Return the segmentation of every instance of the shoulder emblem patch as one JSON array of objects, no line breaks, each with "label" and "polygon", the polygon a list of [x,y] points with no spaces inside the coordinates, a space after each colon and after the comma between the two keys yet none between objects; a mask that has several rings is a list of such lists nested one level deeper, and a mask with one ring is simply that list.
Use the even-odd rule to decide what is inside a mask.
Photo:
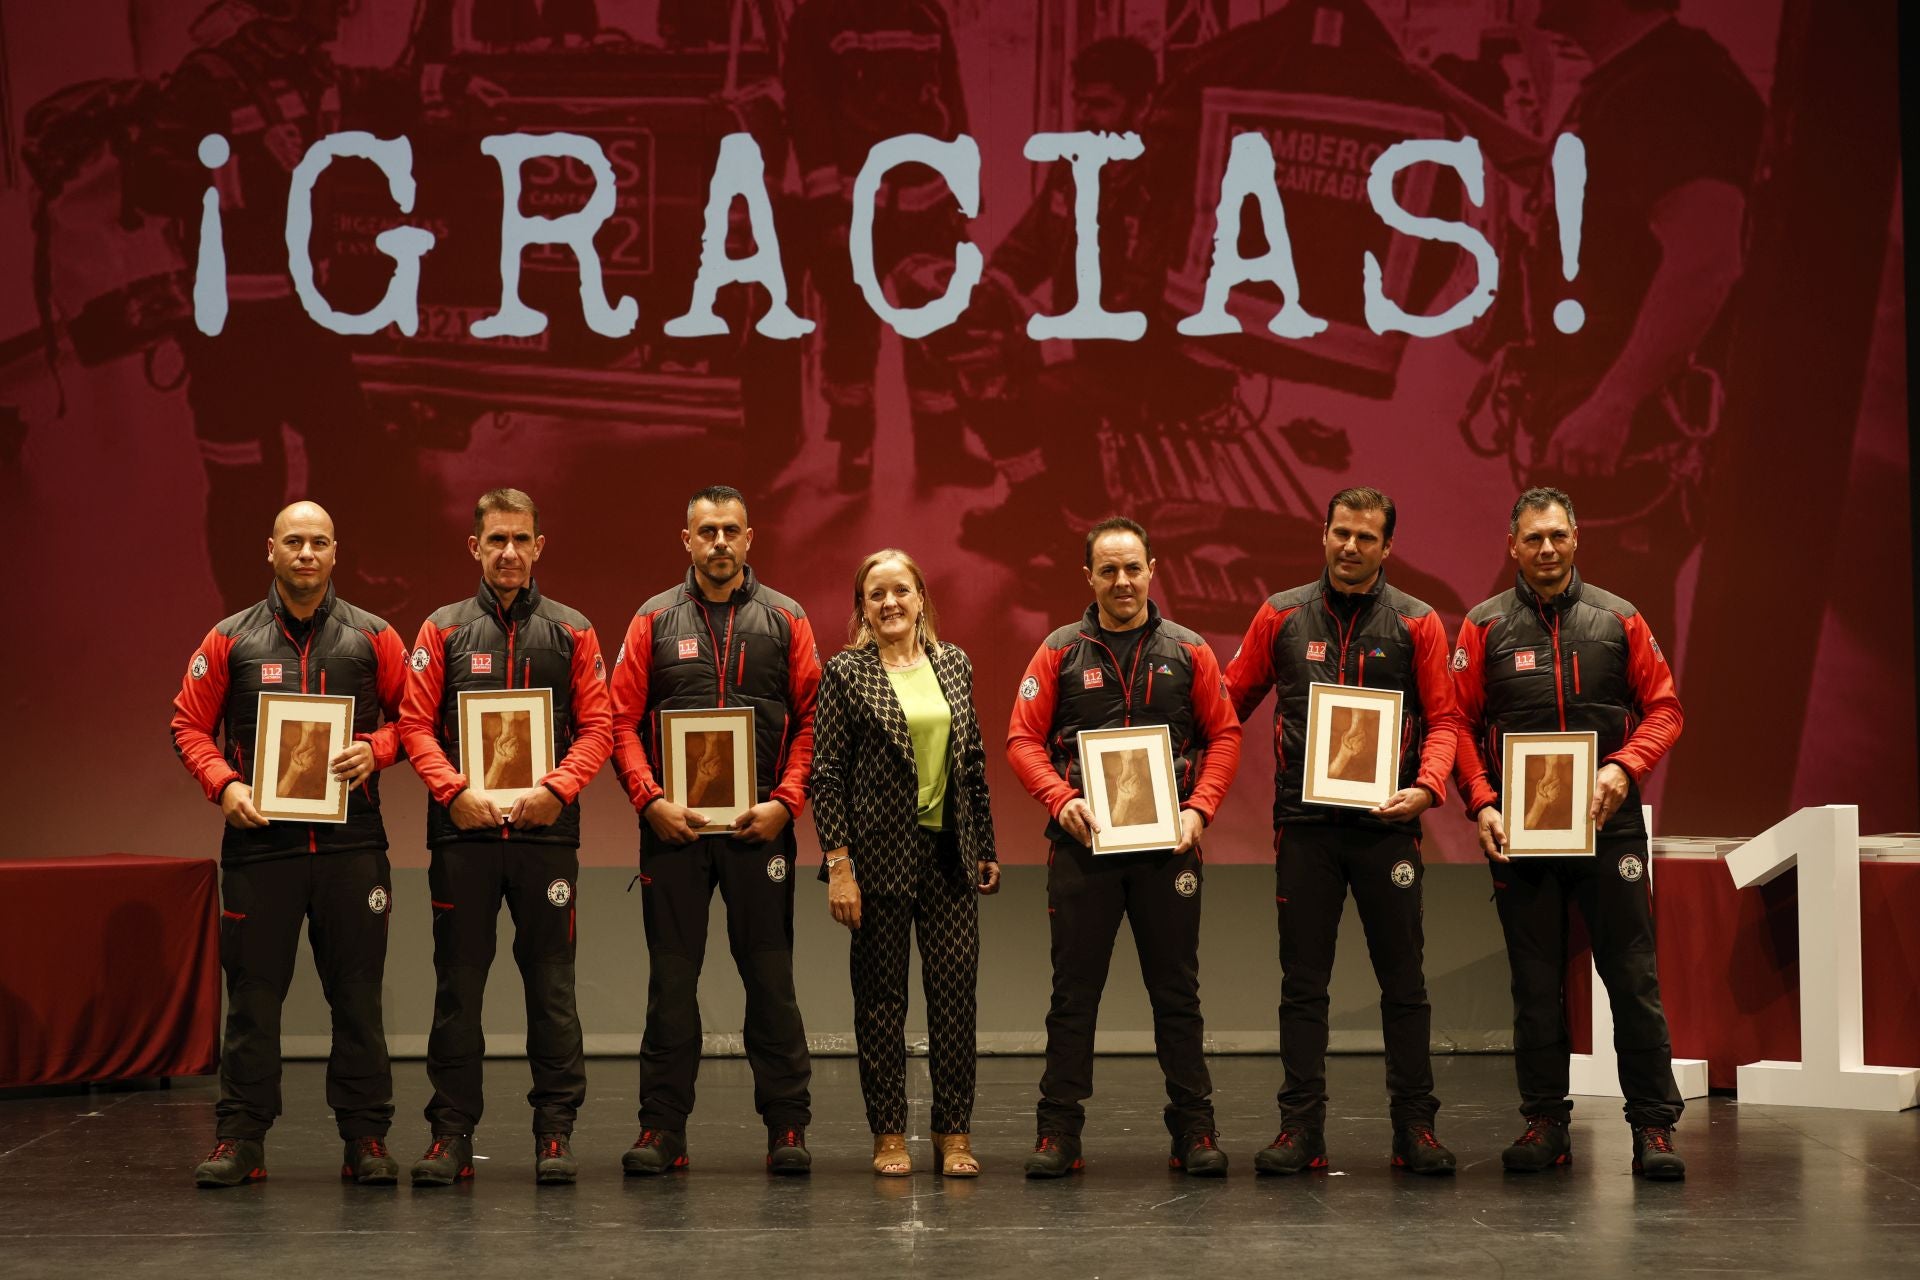
[{"label": "shoulder emblem patch", "polygon": [[409,660],[410,669],[416,672],[424,671],[430,660],[427,650],[421,645],[414,650]]},{"label": "shoulder emblem patch", "polygon": [[1022,682],[1019,688],[1019,698],[1030,701],[1037,697],[1039,690],[1039,684],[1036,677],[1029,675]]},{"label": "shoulder emblem patch", "polygon": [[196,652],[192,659],[189,670],[190,677],[196,681],[204,678],[208,673],[209,665],[204,653]]},{"label": "shoulder emblem patch", "polygon": [[1455,671],[1460,671],[1465,669],[1469,661],[1467,652],[1463,646],[1456,648],[1451,661],[1451,668]]},{"label": "shoulder emblem patch", "polygon": [[605,670],[603,661],[601,656],[596,654],[594,662],[594,677],[598,680],[605,680]]}]

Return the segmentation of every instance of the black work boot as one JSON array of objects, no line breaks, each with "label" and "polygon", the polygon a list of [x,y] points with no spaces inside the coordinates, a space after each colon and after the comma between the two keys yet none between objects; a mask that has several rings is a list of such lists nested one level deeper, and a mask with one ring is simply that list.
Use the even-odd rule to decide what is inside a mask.
[{"label": "black work boot", "polygon": [[1025,1175],[1029,1178],[1058,1178],[1084,1168],[1079,1137],[1053,1134],[1041,1134],[1025,1164]]},{"label": "black work boot", "polygon": [[810,1173],[811,1155],[805,1145],[805,1129],[800,1127],[773,1128],[768,1129],[768,1151],[766,1159],[767,1170],[771,1173],[783,1175],[805,1175]]},{"label": "black work boot", "polygon": [[1663,1126],[1648,1126],[1633,1128],[1633,1173],[1655,1181],[1684,1180],[1686,1172],[1685,1161],[1673,1150],[1671,1129]]},{"label": "black work boot", "polygon": [[1538,1172],[1552,1167],[1572,1164],[1571,1140],[1566,1119],[1551,1116],[1537,1115],[1528,1117],[1528,1129],[1502,1153],[1503,1167],[1512,1172]]},{"label": "black work boot", "polygon": [[1439,1141],[1430,1127],[1416,1124],[1399,1129],[1394,1136],[1392,1148],[1391,1165],[1420,1175],[1453,1175],[1457,1169],[1455,1155]]},{"label": "black work boot", "polygon": [[195,1185],[202,1188],[223,1188],[266,1179],[267,1175],[264,1165],[264,1141],[220,1138],[208,1155],[194,1170]]},{"label": "black work boot", "polygon": [[1317,1128],[1289,1127],[1282,1130],[1268,1147],[1257,1153],[1254,1159],[1255,1172],[1272,1175],[1291,1175],[1306,1171],[1326,1170],[1328,1163],[1323,1131]]},{"label": "black work boot", "polygon": [[643,1128],[635,1144],[622,1156],[622,1167],[627,1176],[650,1176],[688,1168],[690,1164],[684,1131]]},{"label": "black work boot", "polygon": [[391,1157],[384,1139],[379,1137],[365,1137],[345,1141],[341,1174],[342,1179],[350,1179],[361,1185],[392,1185],[397,1182],[399,1174],[397,1162]]},{"label": "black work boot", "polygon": [[536,1135],[535,1143],[536,1157],[536,1182],[542,1184],[573,1184],[576,1180],[578,1167],[570,1147],[570,1135],[562,1133]]},{"label": "black work boot", "polygon": [[1219,1148],[1215,1131],[1194,1131],[1176,1140],[1169,1163],[1170,1167],[1195,1177],[1225,1177],[1227,1172],[1228,1158]]},{"label": "black work boot", "polygon": [[410,1173],[412,1186],[444,1186],[474,1177],[472,1140],[470,1135],[436,1135],[421,1158],[413,1164]]}]

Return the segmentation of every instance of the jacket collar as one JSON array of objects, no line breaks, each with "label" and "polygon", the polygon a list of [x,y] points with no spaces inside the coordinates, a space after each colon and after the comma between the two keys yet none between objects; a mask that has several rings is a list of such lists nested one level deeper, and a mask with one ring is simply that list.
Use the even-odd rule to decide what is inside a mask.
[{"label": "jacket collar", "polygon": [[1343,602],[1349,602],[1357,612],[1368,609],[1379,600],[1387,585],[1387,573],[1383,565],[1372,586],[1362,593],[1346,593],[1332,585],[1330,570],[1323,570],[1320,581],[1321,591],[1330,608],[1339,608]]},{"label": "jacket collar", "polygon": [[536,582],[531,581],[516,594],[510,610],[503,616],[498,597],[493,590],[483,579],[476,594],[476,603],[488,614],[504,621],[517,622],[526,620],[538,606],[541,598]]},{"label": "jacket collar", "polygon": [[[1083,616],[1082,634],[1090,638],[1096,637],[1102,630],[1097,602],[1090,604]],[[1162,616],[1156,602],[1150,598],[1147,602],[1147,620],[1140,629],[1148,635],[1156,630],[1161,622]]]},{"label": "jacket collar", "polygon": [[1570,571],[1570,580],[1565,590],[1548,600],[1543,600],[1538,597],[1521,573],[1516,572],[1516,589],[1520,600],[1544,618],[1549,613],[1564,613],[1580,601],[1583,583],[1576,567]]},{"label": "jacket collar", "polygon": [[[757,579],[750,565],[742,565],[742,581],[730,596],[729,603],[736,606],[746,603],[754,597],[759,589]],[[706,600],[700,589],[695,571],[690,565],[685,580],[685,591],[688,596],[697,601]]]},{"label": "jacket collar", "polygon": [[[297,620],[288,612],[285,604],[279,594],[277,582],[270,583],[266,603],[272,614],[283,627]],[[337,599],[333,584],[329,581],[323,599],[313,615],[300,625],[310,625],[316,628],[331,614]]]}]

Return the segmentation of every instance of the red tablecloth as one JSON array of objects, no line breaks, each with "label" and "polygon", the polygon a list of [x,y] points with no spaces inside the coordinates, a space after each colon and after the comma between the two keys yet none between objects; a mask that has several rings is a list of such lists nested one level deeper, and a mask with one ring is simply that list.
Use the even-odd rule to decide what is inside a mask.
[{"label": "red tablecloth", "polygon": [[[1764,886],[1736,890],[1722,859],[1657,856],[1654,879],[1661,986],[1676,1057],[1707,1059],[1712,1087],[1735,1088],[1737,1066],[1765,1059],[1796,1061],[1800,1056],[1797,873],[1791,870]],[[1864,1051],[1867,1065],[1920,1066],[1920,929],[1920,862],[1866,859],[1861,866]],[[1591,969],[1584,951],[1569,965],[1568,1004],[1574,1050],[1585,1053],[1590,1046]]]},{"label": "red tablecloth", "polygon": [[0,859],[0,1088],[212,1073],[217,1064],[221,991],[218,945],[217,864],[211,860],[116,854],[52,859]]}]

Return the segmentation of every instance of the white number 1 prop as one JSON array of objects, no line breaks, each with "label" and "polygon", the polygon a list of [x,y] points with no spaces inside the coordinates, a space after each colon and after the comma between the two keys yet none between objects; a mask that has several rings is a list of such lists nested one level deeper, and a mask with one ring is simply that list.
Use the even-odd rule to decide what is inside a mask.
[{"label": "white number 1 prop", "polygon": [[1858,811],[1853,805],[1804,808],[1729,854],[1725,862],[1738,889],[1767,883],[1788,868],[1798,868],[1801,1061],[1766,1060],[1738,1067],[1739,1102],[1897,1112],[1920,1104],[1920,1068],[1864,1065]]},{"label": "white number 1 prop", "polygon": [[[1591,976],[1591,1053],[1570,1055],[1570,1092],[1575,1095],[1619,1098],[1624,1096],[1619,1083],[1617,1060],[1613,1045],[1613,1025],[1610,1002],[1595,965],[1590,962]],[[1705,1060],[1674,1058],[1671,1063],[1673,1076],[1680,1095],[1685,1100],[1709,1095],[1708,1064]],[[1649,835],[1644,861],[1647,891],[1652,893],[1654,862],[1652,842],[1653,811],[1651,806],[1643,806],[1644,825]]]}]

